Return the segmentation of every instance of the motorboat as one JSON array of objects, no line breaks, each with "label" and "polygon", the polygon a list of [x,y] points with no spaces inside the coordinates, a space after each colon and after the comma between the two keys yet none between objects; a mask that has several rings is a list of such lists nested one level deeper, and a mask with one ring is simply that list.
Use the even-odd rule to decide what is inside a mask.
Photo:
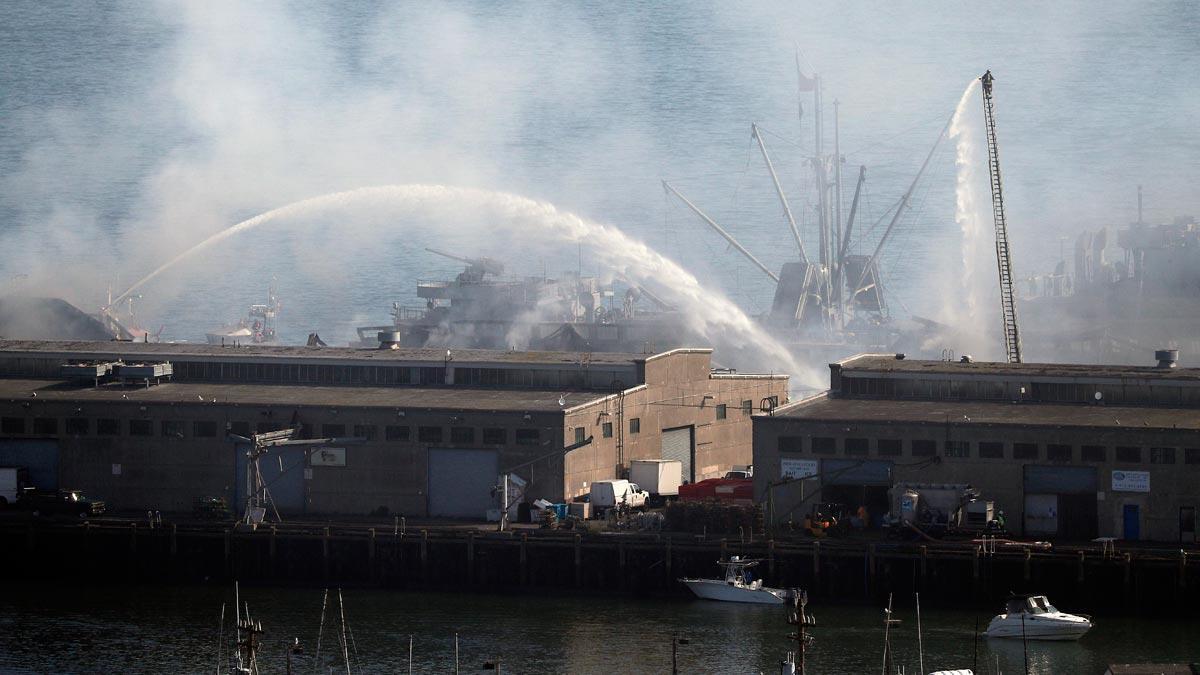
[{"label": "motorboat", "polygon": [[1090,617],[1063,613],[1052,605],[1044,595],[1024,595],[1010,598],[1007,603],[1006,612],[993,618],[984,634],[990,638],[1012,638],[1036,640],[1077,640],[1094,626]]},{"label": "motorboat", "polygon": [[703,599],[733,602],[765,604],[783,604],[789,597],[789,592],[783,589],[764,587],[762,580],[753,578],[752,568],[758,565],[759,561],[733,556],[729,560],[716,563],[725,571],[724,579],[693,579],[685,578],[678,580],[685,585],[698,597]]}]

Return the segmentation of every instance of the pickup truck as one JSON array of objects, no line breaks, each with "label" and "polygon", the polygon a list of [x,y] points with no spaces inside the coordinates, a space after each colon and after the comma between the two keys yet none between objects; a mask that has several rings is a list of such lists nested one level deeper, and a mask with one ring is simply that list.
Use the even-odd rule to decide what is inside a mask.
[{"label": "pickup truck", "polygon": [[105,510],[105,502],[85,497],[77,490],[60,490],[56,492],[47,492],[25,489],[17,500],[15,505],[17,509],[31,512],[33,516],[50,515],[68,515],[77,516],[82,519],[103,514]]},{"label": "pickup truck", "polygon": [[593,481],[590,492],[590,499],[594,517],[598,517],[609,509],[620,506],[630,509],[641,509],[645,507],[649,494],[636,484],[623,479]]}]

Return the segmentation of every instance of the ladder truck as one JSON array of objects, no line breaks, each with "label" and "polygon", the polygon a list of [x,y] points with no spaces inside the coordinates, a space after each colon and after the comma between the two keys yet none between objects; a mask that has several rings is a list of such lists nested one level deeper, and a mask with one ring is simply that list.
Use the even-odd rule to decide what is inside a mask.
[{"label": "ladder truck", "polygon": [[995,231],[995,241],[998,269],[1006,356],[1009,363],[1022,363],[1021,347],[1016,310],[1010,249],[1008,239],[1002,192],[1002,187],[993,110],[993,77],[989,69],[980,79],[982,86],[991,190]]}]

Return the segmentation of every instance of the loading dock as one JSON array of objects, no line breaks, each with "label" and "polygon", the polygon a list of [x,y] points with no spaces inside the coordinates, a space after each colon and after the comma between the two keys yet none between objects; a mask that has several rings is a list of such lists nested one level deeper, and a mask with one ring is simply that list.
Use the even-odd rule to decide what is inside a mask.
[{"label": "loading dock", "polygon": [[491,489],[499,482],[498,452],[491,450],[465,449],[429,449],[428,510],[430,516],[479,519],[495,506]]},{"label": "loading dock", "polygon": [[1026,535],[1042,535],[1082,541],[1095,538],[1098,532],[1097,511],[1097,471],[1092,467],[1025,465],[1024,469],[1025,515],[1024,522]]},{"label": "loading dock", "polygon": [[667,460],[677,460],[681,462],[682,468],[682,480],[695,483],[694,458],[695,454],[694,425],[669,429],[663,429],[661,433],[661,458]]}]

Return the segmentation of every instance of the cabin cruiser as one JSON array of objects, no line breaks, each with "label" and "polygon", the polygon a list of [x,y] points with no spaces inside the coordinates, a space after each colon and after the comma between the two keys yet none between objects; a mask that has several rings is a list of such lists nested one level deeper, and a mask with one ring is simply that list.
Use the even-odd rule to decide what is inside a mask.
[{"label": "cabin cruiser", "polygon": [[754,579],[751,570],[759,561],[732,556],[729,561],[717,563],[726,570],[724,579],[679,579],[701,599],[748,603],[769,604],[783,604],[789,596],[787,590],[765,587],[760,579]]},{"label": "cabin cruiser", "polygon": [[1003,638],[1022,638],[1036,640],[1076,640],[1083,636],[1093,625],[1090,617],[1063,613],[1050,604],[1046,596],[1035,595],[1031,596],[1016,596],[1008,600],[1005,613],[995,616],[989,624],[985,633],[986,637]]}]

